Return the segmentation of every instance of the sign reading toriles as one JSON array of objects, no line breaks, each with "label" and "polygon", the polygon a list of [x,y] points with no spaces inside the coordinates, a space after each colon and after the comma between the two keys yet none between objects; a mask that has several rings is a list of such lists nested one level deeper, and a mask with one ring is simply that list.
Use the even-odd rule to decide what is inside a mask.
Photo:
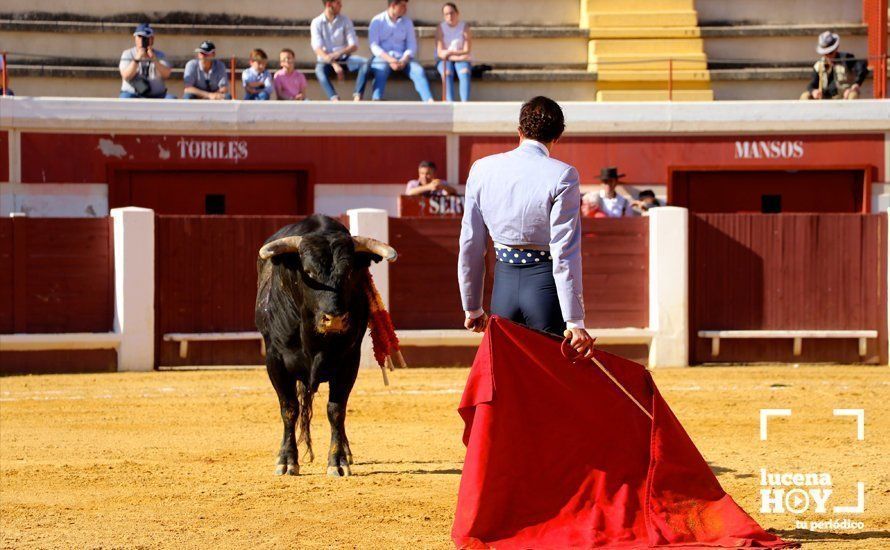
[{"label": "sign reading toriles", "polygon": [[802,159],[804,156],[804,145],[803,141],[757,140],[759,141],[735,141],[735,159]]},{"label": "sign reading toriles", "polygon": [[236,161],[243,160],[248,158],[248,141],[192,139],[182,138],[177,141],[181,159],[196,160],[227,160]]}]

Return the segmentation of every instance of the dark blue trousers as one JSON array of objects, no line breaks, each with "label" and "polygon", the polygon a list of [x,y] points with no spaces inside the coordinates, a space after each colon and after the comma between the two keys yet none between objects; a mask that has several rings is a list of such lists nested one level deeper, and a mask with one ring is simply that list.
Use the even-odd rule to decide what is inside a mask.
[{"label": "dark blue trousers", "polygon": [[553,265],[551,261],[529,264],[510,264],[496,260],[493,292],[491,302],[491,310],[494,314],[532,328],[552,333],[561,337],[566,327],[562,315],[552,271]]}]

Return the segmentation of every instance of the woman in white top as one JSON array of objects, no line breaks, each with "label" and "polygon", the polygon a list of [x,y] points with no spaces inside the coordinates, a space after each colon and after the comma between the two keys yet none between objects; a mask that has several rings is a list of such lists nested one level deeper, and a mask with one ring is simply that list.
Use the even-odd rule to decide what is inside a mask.
[{"label": "woman in white top", "polygon": [[471,83],[471,32],[468,24],[460,20],[459,11],[454,3],[449,2],[444,4],[442,8],[444,21],[437,27],[436,38],[438,63],[436,67],[445,80],[446,96],[446,101],[453,101],[453,87],[455,73],[458,77],[460,101],[465,102],[469,100]]}]

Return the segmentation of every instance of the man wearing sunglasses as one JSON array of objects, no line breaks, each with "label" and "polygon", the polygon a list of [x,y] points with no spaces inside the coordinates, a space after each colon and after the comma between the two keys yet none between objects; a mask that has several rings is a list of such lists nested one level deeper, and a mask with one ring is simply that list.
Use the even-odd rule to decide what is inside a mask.
[{"label": "man wearing sunglasses", "polygon": [[184,72],[184,99],[203,99],[214,100],[231,99],[232,97],[228,89],[228,73],[225,63],[215,58],[215,45],[209,41],[204,41],[195,51],[197,58],[189,61],[186,65]]}]

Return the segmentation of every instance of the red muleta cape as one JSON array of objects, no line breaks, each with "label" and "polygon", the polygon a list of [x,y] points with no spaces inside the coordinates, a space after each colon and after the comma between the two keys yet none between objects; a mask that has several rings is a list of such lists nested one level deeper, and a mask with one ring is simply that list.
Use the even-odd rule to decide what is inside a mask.
[{"label": "red muleta cape", "polygon": [[493,316],[476,357],[458,410],[465,422],[463,441],[467,448],[452,536],[458,548],[517,548],[552,549],[575,548],[784,548],[799,547],[765,531],[727,495],[658,390],[644,366],[598,350],[595,357],[653,415],[651,419],[590,361],[572,362],[560,353],[560,339]]}]

